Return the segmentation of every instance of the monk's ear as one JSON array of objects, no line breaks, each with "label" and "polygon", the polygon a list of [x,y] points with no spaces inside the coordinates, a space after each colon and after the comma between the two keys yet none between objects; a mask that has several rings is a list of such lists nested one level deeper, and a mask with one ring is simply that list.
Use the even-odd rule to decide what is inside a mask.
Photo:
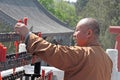
[{"label": "monk's ear", "polygon": [[90,29],[88,29],[87,34],[87,36],[88,38],[92,36],[93,35],[93,31]]}]

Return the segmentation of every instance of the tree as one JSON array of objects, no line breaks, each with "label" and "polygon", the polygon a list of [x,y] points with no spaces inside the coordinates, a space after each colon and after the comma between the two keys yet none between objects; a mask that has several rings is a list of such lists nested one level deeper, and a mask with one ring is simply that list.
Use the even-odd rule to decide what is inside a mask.
[{"label": "tree", "polygon": [[[112,25],[120,25],[120,0],[77,0],[77,3],[75,3],[75,7],[74,9],[74,5],[72,5],[66,2],[63,2],[63,0],[58,0],[61,2],[55,2],[54,0],[54,5],[51,3],[53,7],[52,8],[50,11],[58,18],[62,20],[62,21],[67,23],[67,24],[71,26],[75,26],[75,25],[78,21],[79,20],[82,18],[89,17],[96,18],[100,23],[100,31],[101,29],[100,39],[99,39],[104,49],[111,48],[113,48],[115,43],[115,36],[111,34],[110,34],[109,30],[109,26]],[[47,1],[41,0],[45,2]]]},{"label": "tree", "polygon": [[54,11],[55,9],[54,15],[58,17],[58,18],[64,22],[66,22],[68,25],[73,26],[76,24],[76,19],[77,21],[76,17],[77,18],[75,11],[75,8],[73,4],[70,4],[66,2],[62,1],[58,2],[55,2],[55,4]]},{"label": "tree", "polygon": [[[119,21],[120,23],[120,0],[78,0],[76,4],[77,14],[80,14],[77,16],[81,16],[81,18],[88,17],[92,17],[97,19],[100,23],[101,34],[100,35],[100,41],[104,49],[111,48],[115,47],[114,46],[115,41],[114,39],[114,35],[111,35],[109,31],[109,26],[112,25],[120,25]],[[81,7],[80,10],[77,8]],[[85,4],[82,4],[83,3]]]},{"label": "tree", "polygon": [[44,4],[44,6],[47,10],[52,11],[54,6],[54,0],[38,0],[38,2],[40,2],[43,6]]},{"label": "tree", "polygon": [[40,3],[44,5],[46,9],[52,13],[52,14],[65,23],[72,27],[75,26],[76,22],[78,21],[78,17],[76,15],[75,8],[74,4],[71,4],[62,0],[56,1],[50,0],[52,1],[48,0],[46,1],[44,0],[39,0]]},{"label": "tree", "polygon": [[120,25],[120,0],[108,0],[106,4],[106,5],[110,7],[108,7],[109,11],[109,13],[108,11],[109,19],[112,21],[110,23],[113,25]]},{"label": "tree", "polygon": [[75,3],[76,11],[77,15],[81,15],[78,13],[81,12],[86,5],[88,1],[89,0],[77,0],[76,5]]}]

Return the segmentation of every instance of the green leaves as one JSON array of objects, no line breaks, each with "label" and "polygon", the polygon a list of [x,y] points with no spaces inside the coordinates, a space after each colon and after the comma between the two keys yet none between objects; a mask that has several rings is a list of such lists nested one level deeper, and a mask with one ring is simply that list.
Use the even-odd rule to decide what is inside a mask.
[{"label": "green leaves", "polygon": [[92,17],[97,19],[100,23],[101,34],[100,35],[100,41],[104,48],[104,49],[109,48],[114,46],[115,40],[113,40],[115,37],[115,35],[111,35],[109,31],[108,30],[110,25],[116,26],[120,26],[120,0],[77,0],[77,3],[73,4],[65,2],[62,0],[39,0],[49,11],[59,19],[69,25],[73,27],[77,25],[76,24],[81,18],[88,17]]},{"label": "green leaves", "polygon": [[47,10],[48,10],[55,16],[62,21],[70,26],[74,27],[76,24],[78,20],[77,19],[76,12],[74,4],[71,4],[62,0],[57,1],[55,0],[39,0],[40,3],[44,5]]}]

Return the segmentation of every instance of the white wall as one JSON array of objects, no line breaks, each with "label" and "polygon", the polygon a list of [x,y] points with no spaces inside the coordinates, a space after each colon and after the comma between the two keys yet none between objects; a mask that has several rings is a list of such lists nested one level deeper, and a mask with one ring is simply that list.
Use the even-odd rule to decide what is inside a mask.
[{"label": "white wall", "polygon": [[111,80],[120,80],[120,72],[118,72],[117,64],[118,62],[118,50],[116,49],[107,49],[106,52],[109,56],[111,59],[113,63],[113,67],[112,71]]}]

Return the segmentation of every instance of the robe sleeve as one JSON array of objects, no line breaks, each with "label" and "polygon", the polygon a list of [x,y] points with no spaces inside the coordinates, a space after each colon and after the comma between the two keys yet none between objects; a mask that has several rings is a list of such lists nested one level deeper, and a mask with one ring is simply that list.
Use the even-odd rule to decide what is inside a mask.
[{"label": "robe sleeve", "polygon": [[[45,40],[44,40],[36,35],[32,33],[32,34],[29,35],[29,37],[27,45],[27,49],[28,53],[37,55],[39,57],[50,65],[60,69],[63,70],[68,70],[72,67],[76,66],[79,62],[85,58],[86,54],[85,55],[85,50],[83,48],[76,46],[69,46],[71,47],[67,46],[57,45],[50,43]],[[82,63],[81,64],[82,66]]]}]

